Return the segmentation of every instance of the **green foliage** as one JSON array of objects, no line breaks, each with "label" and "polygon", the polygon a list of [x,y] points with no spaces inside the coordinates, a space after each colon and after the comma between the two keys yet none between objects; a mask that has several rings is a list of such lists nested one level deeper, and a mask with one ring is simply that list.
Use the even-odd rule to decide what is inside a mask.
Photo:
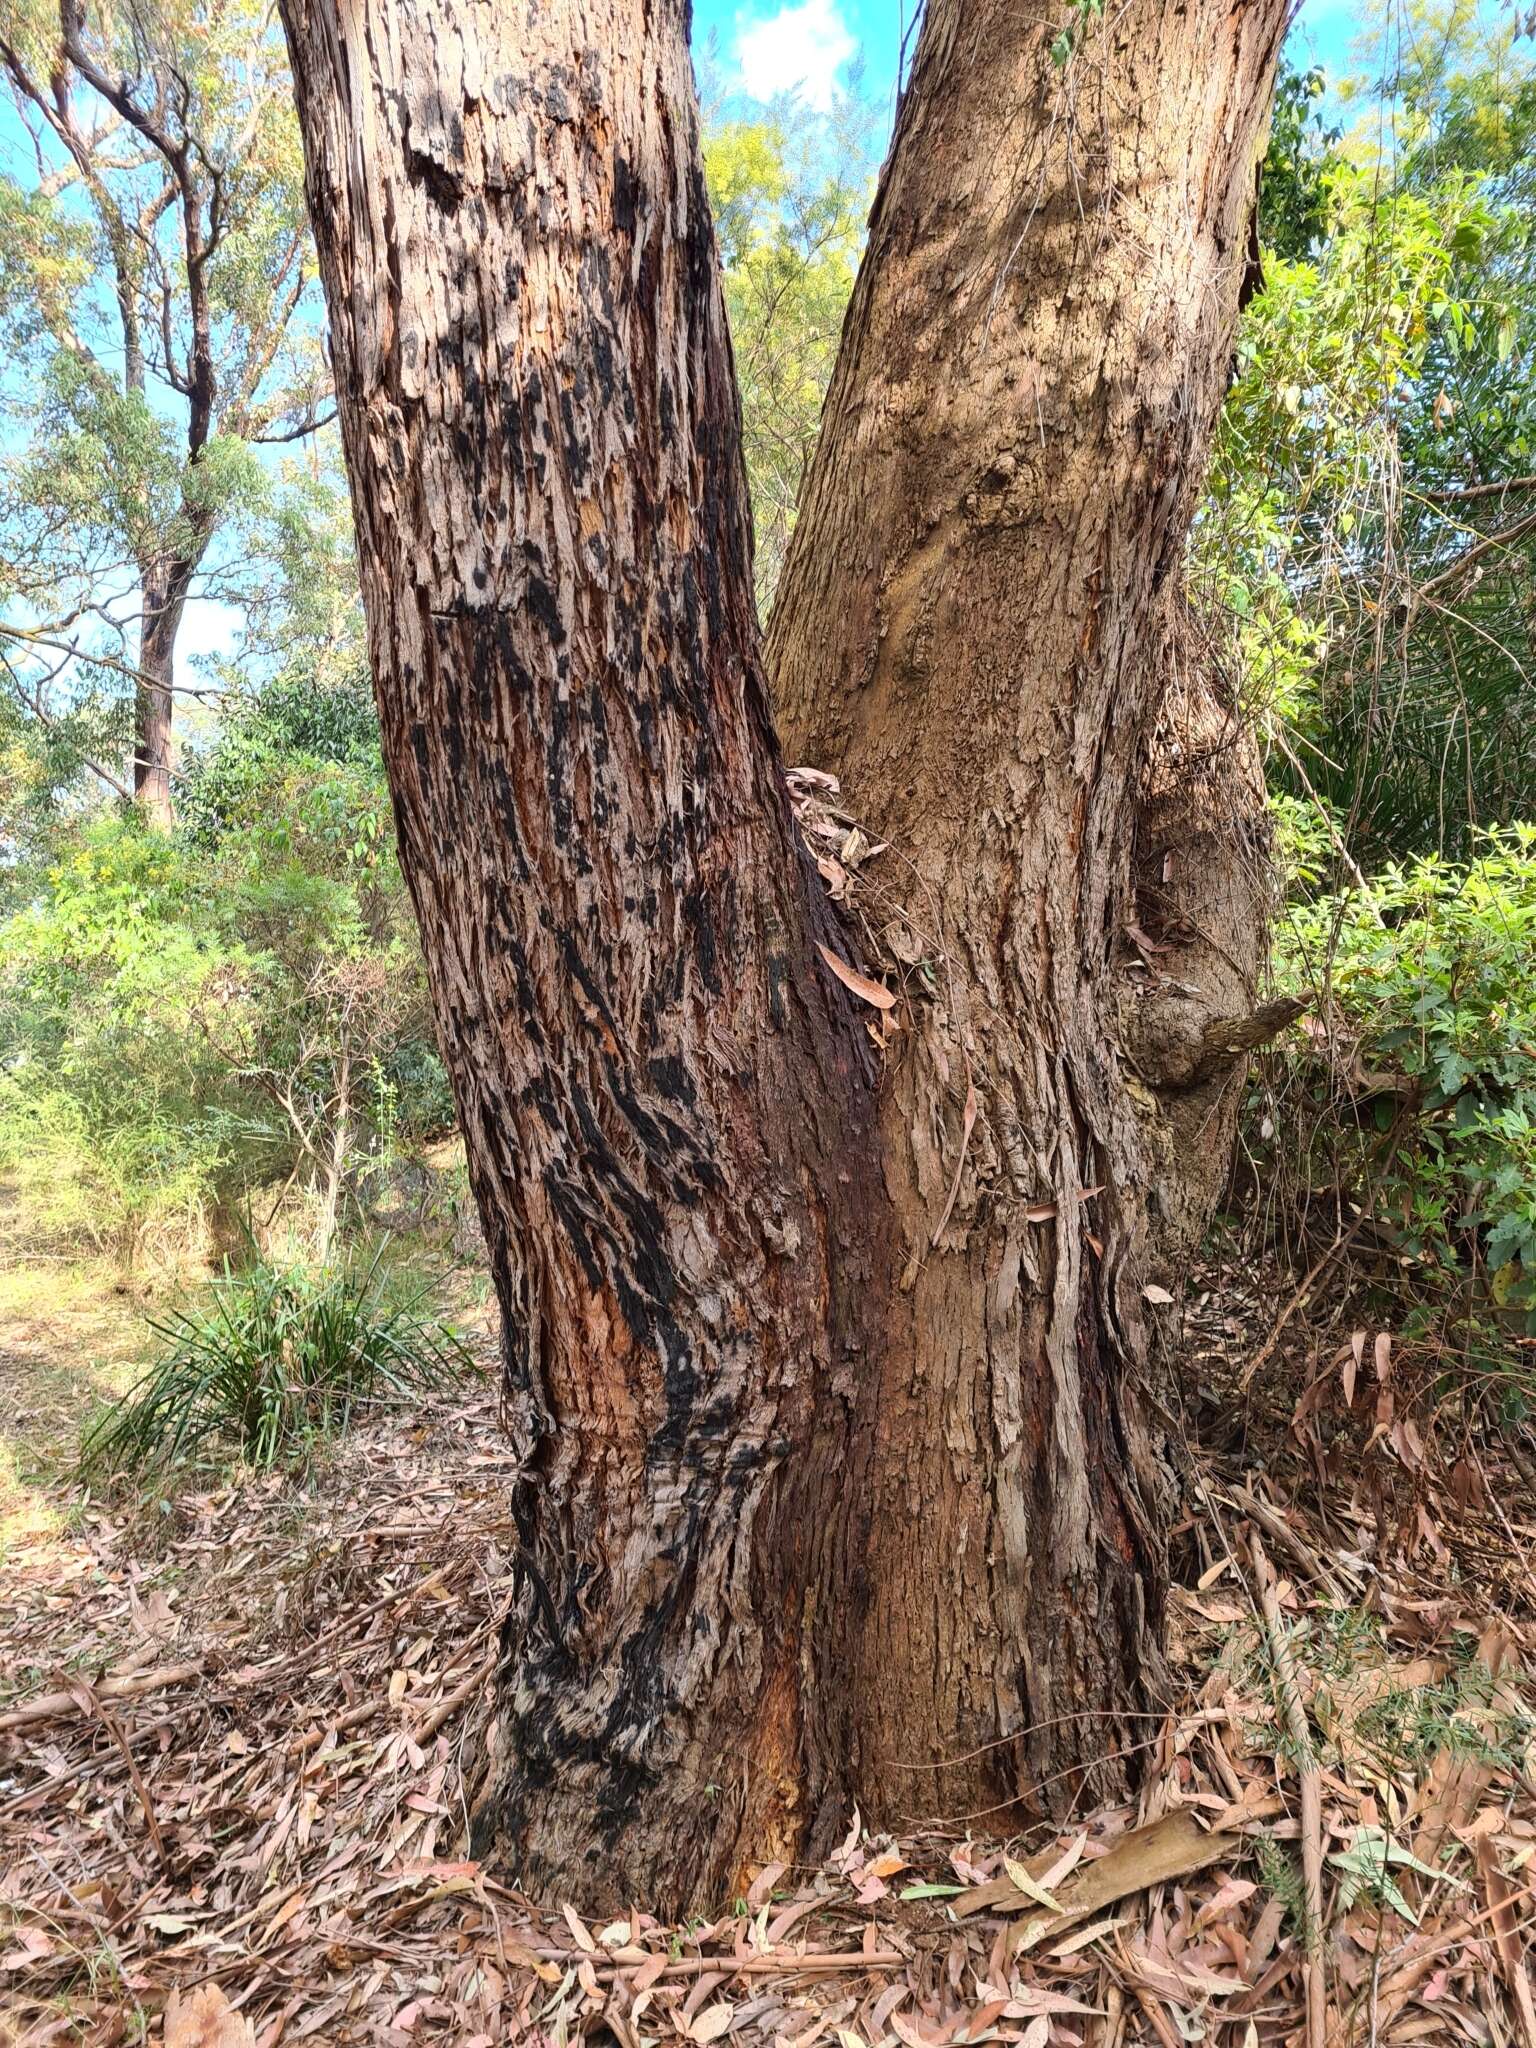
[{"label": "green foliage", "polygon": [[189,768],[185,825],[175,836],[148,832],[130,815],[101,815],[55,825],[37,859],[12,871],[0,910],[0,1163],[18,1189],[24,1224],[44,1240],[86,1240],[133,1253],[143,1244],[221,1232],[265,1190],[263,1213],[286,1191],[304,1190],[322,1248],[351,1204],[404,1147],[452,1126],[446,1078],[435,1050],[418,948],[396,857],[370,702],[354,689],[319,690],[287,674],[239,706]]},{"label": "green foliage", "polygon": [[1092,23],[1103,17],[1103,0],[1074,0],[1072,10],[1066,22],[1053,38],[1049,52],[1052,63],[1059,70],[1064,70],[1075,53]]},{"label": "green foliage", "polygon": [[133,1390],[89,1427],[82,1444],[80,1467],[86,1479],[143,1473],[204,1459],[222,1447],[261,1469],[290,1460],[346,1424],[360,1403],[416,1395],[462,1380],[475,1366],[457,1334],[425,1313],[422,1293],[396,1298],[379,1254],[363,1268],[282,1266],[259,1262],[214,1282],[207,1305],[188,1306],[149,1324],[164,1347],[156,1363]]},{"label": "green foliage", "polygon": [[228,1157],[231,1105],[224,1096],[218,1062],[192,1027],[193,994],[227,954],[208,929],[201,890],[179,847],[114,818],[98,818],[58,838],[48,867],[33,877],[33,890],[0,926],[0,1161],[17,1185],[29,1225],[46,1239],[80,1239],[132,1251],[147,1232],[192,1230],[219,1186]]},{"label": "green foliage", "polygon": [[[354,771],[354,789],[359,779],[381,792],[383,784],[376,715],[366,672],[355,673],[330,688],[317,687],[312,676],[288,670],[253,694],[229,702],[214,743],[190,754],[181,776],[179,814],[184,829],[203,845],[215,845],[241,818],[260,817],[269,807],[266,799],[300,761],[310,773],[330,767]],[[378,806],[369,804],[370,818]]]},{"label": "green foliage", "polygon": [[1259,226],[1261,248],[1284,260],[1308,258],[1326,229],[1328,172],[1342,130],[1326,124],[1319,106],[1325,92],[1325,76],[1318,67],[1302,72],[1283,62],[1275,90],[1269,143],[1261,174]]},{"label": "green foliage", "polygon": [[704,157],[725,273],[725,287],[742,408],[744,445],[755,527],[755,566],[759,606],[765,617],[787,549],[800,484],[812,450],[862,245],[871,189],[871,110],[853,98],[841,100],[830,117],[820,117],[786,102],[764,120],[717,118],[706,127]]},{"label": "green foliage", "polygon": [[1528,816],[1536,763],[1530,700],[1536,521],[1527,529],[1536,423],[1529,366],[1536,341],[1536,211],[1532,211],[1536,88],[1530,60],[1464,0],[1393,26],[1360,123],[1347,138],[1320,123],[1313,75],[1283,77],[1261,211],[1266,283],[1244,322],[1209,498],[1196,530],[1195,577],[1213,609],[1228,614],[1272,740],[1272,778],[1282,791],[1330,806],[1356,859],[1406,858],[1426,847],[1465,858],[1478,827]]},{"label": "green foliage", "polygon": [[1394,1871],[1409,1870],[1465,1890],[1462,1880],[1451,1878],[1420,1860],[1402,1843],[1393,1839],[1381,1827],[1361,1825],[1354,1830],[1354,1839],[1348,1849],[1329,1856],[1329,1864],[1340,1873],[1337,1898],[1338,1909],[1343,1913],[1362,1895],[1395,1912],[1411,1924],[1418,1925],[1418,1917],[1401,1892]]},{"label": "green foliage", "polygon": [[1461,866],[1428,854],[1382,870],[1364,891],[1316,898],[1293,907],[1280,933],[1282,979],[1327,992],[1313,1027],[1278,1056],[1285,1074],[1289,1131],[1314,1132],[1316,1175],[1365,1200],[1426,1287],[1443,1289],[1483,1275],[1495,1304],[1536,1312],[1536,825],[1487,833],[1475,858]]}]

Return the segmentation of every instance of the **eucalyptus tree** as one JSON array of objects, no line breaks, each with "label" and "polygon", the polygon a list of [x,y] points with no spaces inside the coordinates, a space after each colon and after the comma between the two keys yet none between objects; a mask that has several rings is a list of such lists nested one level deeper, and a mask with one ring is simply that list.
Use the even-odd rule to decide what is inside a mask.
[{"label": "eucalyptus tree", "polygon": [[[845,774],[843,801],[888,839],[889,909],[857,938],[840,927],[790,814],[756,621],[738,403],[690,77],[685,0],[546,0],[546,4],[283,0],[351,479],[370,649],[401,845],[504,1323],[509,1405],[526,1452],[514,1507],[521,1575],[479,1842],[527,1882],[670,1905],[721,1892],[746,1863],[825,1843],[849,1818],[1027,1812],[1122,1787],[1155,1694],[1172,1483],[1151,1329],[1172,1303],[1170,1250],[1204,1199],[1246,1037],[1258,899],[1228,872],[1223,820],[1191,844],[1145,838],[1155,733],[1194,692],[1175,593],[1231,353],[1286,0],[1139,0],[1064,34],[1008,0],[929,0],[774,620],[773,688],[797,752]],[[1237,968],[1205,970],[1227,928],[1188,914],[1187,876],[1228,922]]]},{"label": "eucalyptus tree", "polygon": [[851,94],[825,115],[790,103],[771,109],[766,118],[733,118],[726,110],[705,123],[703,154],[720,253],[734,361],[743,414],[743,445],[754,518],[754,572],[760,608],[766,617],[782,567],[861,250],[872,187],[871,134],[875,109]]},{"label": "eucalyptus tree", "polygon": [[280,32],[259,0],[4,0],[0,8],[0,74],[20,127],[0,189],[0,310],[8,352],[9,451],[0,488],[4,654],[13,695],[44,727],[66,727],[83,686],[106,700],[132,692],[131,792],[153,821],[170,821],[176,645],[189,599],[242,587],[231,527],[265,489],[260,449],[304,437],[324,415],[328,386],[301,185],[301,159]]}]

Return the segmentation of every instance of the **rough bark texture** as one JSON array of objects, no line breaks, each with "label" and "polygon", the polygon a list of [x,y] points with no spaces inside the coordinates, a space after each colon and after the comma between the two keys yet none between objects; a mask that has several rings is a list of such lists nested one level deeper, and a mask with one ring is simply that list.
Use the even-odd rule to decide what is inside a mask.
[{"label": "rough bark texture", "polygon": [[[801,753],[873,762],[861,795],[891,822],[943,1001],[916,997],[883,1099],[863,1019],[815,949],[842,946],[797,846],[770,728],[754,616],[736,397],[698,150],[682,0],[504,0],[457,10],[385,0],[284,0],[333,345],[378,694],[399,830],[506,1329],[511,1408],[529,1455],[516,1513],[525,1574],[480,1841],[526,1884],[670,1908],[844,1825],[852,1798],[881,1820],[1063,1797],[1119,1778],[1084,1768],[1136,1738],[1161,1582],[1157,1433],[1129,1396],[1142,1347],[1147,1141],[1113,1040],[1141,748],[1156,710],[1161,611],[1221,391],[1281,5],[1130,7],[1064,80],[1014,6],[933,0],[830,415],[846,477],[818,468],[808,519],[836,560],[799,562],[783,618],[780,670]],[[890,474],[885,448],[930,408],[933,429]]]},{"label": "rough bark texture", "polygon": [[905,1814],[987,1811],[1018,1785],[1047,1802],[1107,1789],[1147,1734],[1127,1672],[1150,1671],[1172,1475],[1153,1306],[1143,1293],[1188,1255],[1226,1170],[1234,1064],[1191,1057],[1209,1022],[1250,1013],[1264,912],[1261,848],[1246,841],[1261,808],[1251,752],[1199,664],[1179,600],[1183,548],[1228,370],[1284,0],[1135,1],[1086,26],[1065,70],[1047,55],[1055,26],[1023,25],[1015,0],[930,0],[769,634],[769,670],[788,759],[836,773],[869,838],[891,842],[874,868],[877,939],[922,990],[888,1073],[880,1123],[884,1174],[906,1268],[870,1341],[882,1380],[881,1427],[910,1450],[904,1466],[875,1469],[870,1619],[853,1673],[865,1769],[893,1793],[904,1761],[964,1760],[911,1778]]},{"label": "rough bark texture", "polygon": [[518,1518],[527,1577],[484,1836],[526,1883],[672,1901],[723,1888],[745,1847],[794,1849],[822,1801],[840,1816],[847,1777],[815,1705],[816,1586],[842,1586],[854,1512],[841,1495],[878,1226],[870,1126],[872,1052],[847,995],[816,956],[817,918],[770,737],[754,613],[737,405],[680,11],[635,0],[420,12],[295,0],[286,7],[356,513],[371,645],[400,836],[502,1310],[513,1418],[529,1453]]}]

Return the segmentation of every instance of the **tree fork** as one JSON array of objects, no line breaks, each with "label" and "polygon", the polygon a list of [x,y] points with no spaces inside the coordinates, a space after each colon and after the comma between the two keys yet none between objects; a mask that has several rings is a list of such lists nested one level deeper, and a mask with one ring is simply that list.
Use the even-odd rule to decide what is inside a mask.
[{"label": "tree fork", "polygon": [[[1075,453],[1082,514],[1028,487],[1045,462],[957,445],[983,425],[930,377],[928,399],[956,431],[955,461],[904,477],[927,523],[898,549],[885,545],[900,506],[852,477],[842,517],[821,458],[809,511],[850,568],[816,618],[814,574],[774,620],[779,650],[838,629],[824,710],[834,729],[877,702],[887,778],[869,784],[904,836],[957,1000],[913,1005],[888,1085],[878,1089],[862,1017],[817,950],[842,948],[790,821],[758,657],[738,411],[698,147],[682,0],[584,0],[401,12],[388,0],[284,0],[396,820],[505,1327],[509,1404],[527,1454],[516,1510],[523,1580],[479,1841],[525,1884],[663,1909],[719,1896],[748,1862],[828,1841],[855,1798],[873,1819],[1042,1805],[1120,1785],[1155,1661],[1165,1491],[1140,1388],[1146,1146],[1108,1031],[1110,968],[1129,875],[1136,762],[1153,709],[1147,662],[1210,433],[1235,312],[1252,172],[1283,5],[1133,7],[1103,31],[1089,168],[1150,191],[1148,224],[1182,232],[1170,314],[1124,264],[1125,223],[1105,226],[1112,281],[1079,258],[1076,167],[1053,128],[1064,89],[1042,31],[1001,3],[930,5],[829,407],[831,446],[870,451],[923,408],[917,356],[926,321],[935,374],[968,373],[942,302],[958,290],[974,345],[988,292],[1013,380],[1005,422],[1087,406]],[[881,347],[907,381],[893,408],[853,418]],[[988,613],[1017,629],[1026,578],[1040,645],[1001,645]],[[965,190],[977,162],[1009,191]],[[1124,516],[1104,518],[1105,462]]]}]

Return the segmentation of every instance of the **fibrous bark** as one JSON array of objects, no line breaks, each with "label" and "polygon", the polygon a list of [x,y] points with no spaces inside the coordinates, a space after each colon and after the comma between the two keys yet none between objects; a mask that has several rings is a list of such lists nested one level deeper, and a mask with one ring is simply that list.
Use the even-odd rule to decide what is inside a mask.
[{"label": "fibrous bark", "polygon": [[759,659],[738,418],[681,18],[638,5],[487,9],[456,19],[377,6],[340,14],[318,0],[287,10],[355,504],[371,646],[400,834],[504,1321],[511,1406],[529,1461],[517,1508],[525,1581],[488,1832],[524,1879],[670,1898],[725,1884],[742,1846],[795,1847],[819,1797],[842,1807],[807,1694],[816,1582],[842,1584],[842,1458],[863,1365],[858,1321],[874,1278],[870,1046],[815,943],[837,941],[806,881],[771,740]]},{"label": "fibrous bark", "polygon": [[[926,1717],[933,1757],[964,1759],[928,1775],[906,1809],[953,1813],[994,1807],[1009,1789],[1106,1791],[1145,1738],[1150,1696],[1126,1675],[1152,1672],[1172,1474],[1146,1287],[1190,1249],[1226,1168],[1231,1061],[1178,1100],[1126,1057],[1128,1006],[1158,1008],[1163,1034],[1250,1010],[1263,910],[1262,866],[1243,829],[1262,810],[1240,724],[1223,747],[1209,678],[1188,678],[1182,555],[1230,359],[1284,5],[1275,0],[1130,5],[1087,27],[1064,68],[1011,0],[930,0],[768,636],[775,709],[789,758],[833,773],[870,838],[888,842],[877,900],[897,959],[920,947],[929,984],[891,1063],[881,1109],[882,1168],[906,1266],[872,1336],[886,1427],[910,1456],[877,1477],[870,1621],[851,1682],[867,1703],[859,1735],[877,1782],[894,1787]],[[1171,770],[1180,731],[1212,787]],[[1140,898],[1161,896],[1155,937],[1137,923]]]},{"label": "fibrous bark", "polygon": [[[1283,6],[1130,7],[1065,79],[1015,7],[934,0],[918,51],[828,419],[846,478],[819,463],[807,516],[836,562],[801,561],[774,630],[799,755],[884,764],[860,782],[914,878],[897,909],[931,949],[884,1084],[859,1006],[819,950],[848,954],[795,837],[770,724],[755,622],[737,404],[702,176],[681,0],[557,0],[454,11],[375,0],[284,0],[353,489],[370,641],[401,844],[505,1325],[510,1409],[528,1456],[515,1514],[524,1576],[479,1843],[527,1884],[663,1906],[718,1894],[746,1864],[826,1840],[852,1803],[885,1821],[1115,1785],[1155,1653],[1163,1504],[1155,1426],[1138,1407],[1147,1144],[1113,1021],[1141,750],[1156,710],[1161,623],[1229,352],[1256,154]],[[924,405],[937,423],[925,459],[886,464]],[[1147,240],[1161,292],[1128,257]]]}]

